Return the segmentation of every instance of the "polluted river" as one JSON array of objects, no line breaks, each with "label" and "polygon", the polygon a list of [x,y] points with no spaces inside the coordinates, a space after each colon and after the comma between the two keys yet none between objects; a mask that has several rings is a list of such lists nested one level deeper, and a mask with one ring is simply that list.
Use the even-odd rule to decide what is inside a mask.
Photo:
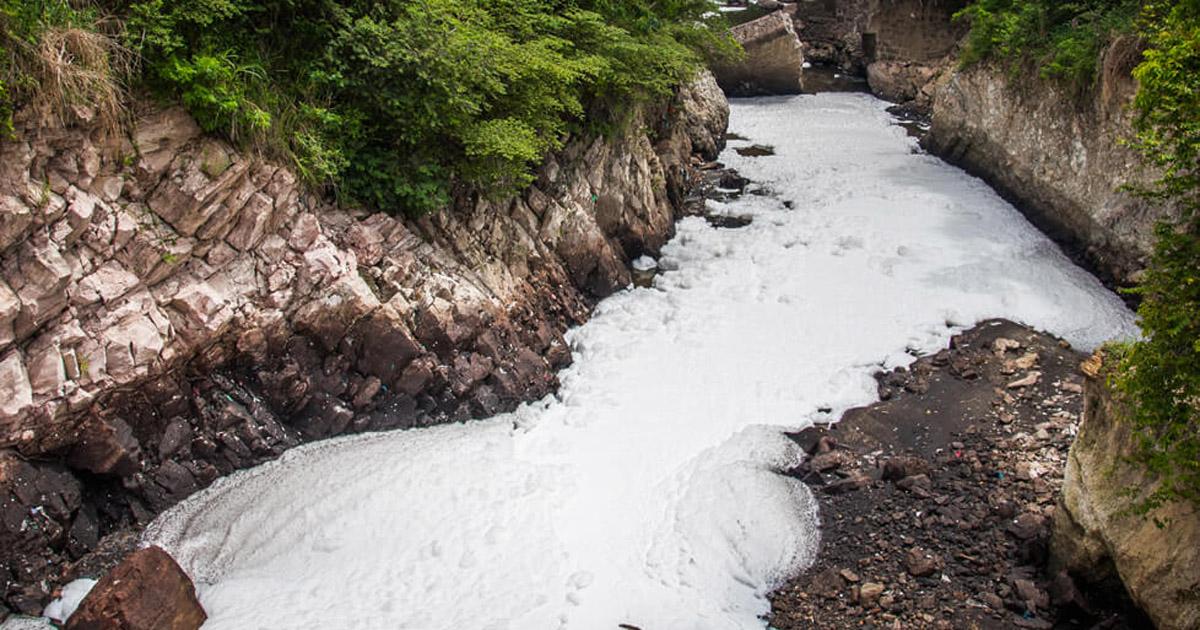
[{"label": "polluted river", "polygon": [[985,318],[1005,317],[1057,334],[1082,350],[1134,332],[1132,315],[1118,298],[1068,258],[984,183],[926,154],[886,111],[887,104],[864,94],[825,94],[733,100],[730,131],[736,133],[720,160],[750,179],[753,193],[709,204],[714,215],[739,218],[723,229],[699,217],[684,218],[658,261],[639,260],[643,272],[656,268],[653,278],[601,302],[590,321],[568,334],[575,358],[557,394],[485,421],[335,439],[293,449],[272,463],[225,478],[159,517],[144,538],[167,549],[194,578],[211,628],[614,629],[764,629],[768,591],[813,559],[819,538],[816,501],[806,486],[779,472],[797,463],[800,453],[783,432],[837,419],[843,410],[876,400],[874,374],[944,347],[951,335]]}]

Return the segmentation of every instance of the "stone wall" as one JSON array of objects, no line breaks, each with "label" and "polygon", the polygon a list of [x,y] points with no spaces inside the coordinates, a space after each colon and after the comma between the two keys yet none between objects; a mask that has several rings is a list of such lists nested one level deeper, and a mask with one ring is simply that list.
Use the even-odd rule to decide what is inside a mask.
[{"label": "stone wall", "polygon": [[1120,189],[1123,184],[1149,184],[1157,175],[1145,166],[1137,152],[1121,143],[1132,134],[1130,103],[1137,87],[1129,72],[1138,58],[1137,43],[1122,39],[1109,48],[1102,60],[1102,74],[1092,92],[1082,96],[1055,82],[1032,79],[1017,79],[1001,68],[978,66],[951,73],[939,80],[933,104],[932,128],[924,144],[929,150],[987,180],[1017,205],[1035,223],[1103,277],[1121,285],[1134,282],[1145,265],[1153,244],[1153,227],[1158,220],[1175,216],[1172,209],[1148,202]]},{"label": "stone wall", "polygon": [[491,415],[554,391],[556,370],[571,361],[563,332],[586,319],[594,301],[630,284],[629,259],[656,251],[668,240],[698,157],[713,159],[722,144],[729,110],[712,76],[706,75],[611,139],[575,139],[542,166],[536,184],[519,197],[498,202],[463,193],[449,209],[414,220],[373,212],[339,209],[304,188],[288,169],[239,152],[206,134],[180,109],[142,112],[128,137],[106,138],[84,121],[67,128],[27,126],[14,141],[0,143],[0,578],[6,607],[37,613],[55,581],[108,533],[136,525],[223,475],[266,460],[301,442],[357,431],[413,427]]},{"label": "stone wall", "polygon": [[1165,525],[1161,527],[1151,518],[1130,513],[1130,508],[1156,488],[1159,479],[1125,459],[1134,453],[1136,439],[1124,408],[1116,402],[1106,383],[1099,355],[1087,363],[1084,410],[1077,437],[1071,447],[1065,471],[1063,489],[1055,515],[1051,545],[1052,563],[1086,582],[1095,583],[1118,577],[1132,599],[1161,630],[1185,630],[1200,627],[1200,514],[1194,504],[1170,503],[1151,514]]}]

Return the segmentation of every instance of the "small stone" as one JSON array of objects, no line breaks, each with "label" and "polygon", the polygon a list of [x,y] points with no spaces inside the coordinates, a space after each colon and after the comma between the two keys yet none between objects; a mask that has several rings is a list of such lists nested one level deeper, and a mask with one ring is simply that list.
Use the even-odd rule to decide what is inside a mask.
[{"label": "small stone", "polygon": [[1028,540],[1038,536],[1044,528],[1044,517],[1030,512],[1026,512],[1017,517],[1008,527],[1008,531],[1021,540]]},{"label": "small stone", "polygon": [[850,477],[836,481],[824,487],[825,492],[832,495],[843,494],[859,490],[866,487],[870,484],[870,477],[860,472],[855,472]]},{"label": "small stone", "polygon": [[884,585],[872,582],[865,582],[859,589],[859,593],[858,600],[860,604],[865,607],[870,607],[877,603],[885,589]]},{"label": "small stone", "polygon": [[843,569],[839,571],[839,575],[845,580],[850,583],[854,583],[859,582],[860,578],[857,573],[849,569]]},{"label": "small stone", "polygon": [[1041,377],[1041,372],[1037,371],[1032,371],[1022,378],[1012,382],[1007,385],[1007,388],[1013,389],[1032,386],[1037,384]]},{"label": "small stone", "polygon": [[917,475],[928,475],[931,471],[930,465],[924,460],[918,457],[904,456],[900,456],[890,458],[882,463],[882,479],[894,481]]},{"label": "small stone", "polygon": [[895,484],[899,488],[911,492],[920,496],[927,496],[932,484],[928,476],[923,474],[903,478]]},{"label": "small stone", "polygon": [[937,571],[940,562],[940,558],[934,554],[932,554],[919,547],[912,547],[905,555],[904,561],[907,571],[915,577],[924,577],[932,574]]},{"label": "small stone", "polygon": [[992,345],[996,355],[998,356],[1002,356],[1009,350],[1016,350],[1021,348],[1021,344],[1014,340],[1007,338],[1001,337],[994,340]]},{"label": "small stone", "polygon": [[1013,583],[1014,590],[1019,599],[1026,603],[1028,608],[1032,611],[1038,609],[1044,609],[1048,607],[1050,602],[1049,595],[1043,590],[1038,587],[1032,580],[1024,579],[1016,579]]}]

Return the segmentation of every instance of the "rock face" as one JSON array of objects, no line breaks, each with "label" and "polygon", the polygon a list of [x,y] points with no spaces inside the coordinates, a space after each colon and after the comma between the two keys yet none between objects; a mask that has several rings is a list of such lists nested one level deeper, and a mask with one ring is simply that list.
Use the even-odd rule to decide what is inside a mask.
[{"label": "rock face", "polygon": [[66,623],[67,630],[197,630],[207,618],[196,597],[194,586],[189,578],[168,554],[158,547],[149,547],[135,552],[118,565],[96,584]]},{"label": "rock face", "polygon": [[1117,41],[1105,54],[1102,65],[1103,71],[1094,94],[1081,100],[1053,82],[1014,82],[1003,69],[979,66],[951,74],[938,88],[934,102],[932,128],[924,143],[929,150],[985,179],[1020,206],[1035,223],[1105,277],[1120,284],[1131,284],[1145,264],[1153,243],[1153,226],[1158,220],[1172,216],[1172,209],[1159,207],[1117,189],[1125,183],[1146,184],[1155,178],[1134,150],[1121,145],[1121,140],[1131,135],[1131,112],[1128,106],[1137,88],[1129,73],[1138,56],[1134,41]]},{"label": "rock face", "polygon": [[732,36],[745,48],[745,58],[737,64],[717,66],[714,70],[720,87],[728,94],[734,96],[749,96],[779,94],[793,94],[801,92],[804,61],[803,49],[795,30],[789,9],[778,11],[735,27],[731,30]]},{"label": "rock face", "polygon": [[[1059,507],[1055,513],[1050,550],[1054,564],[1069,571],[1082,581],[1099,582],[1118,576],[1133,600],[1161,630],[1182,630],[1200,627],[1200,525],[1200,513],[1192,504],[1170,504],[1155,511],[1154,516],[1167,524],[1161,529],[1151,519],[1127,513],[1128,508],[1155,488],[1158,480],[1124,458],[1133,451],[1135,437],[1122,409],[1104,383],[1104,375],[1094,370],[1085,383],[1085,408],[1077,437],[1070,450]],[[1141,489],[1142,495],[1128,496],[1127,489]]]},{"label": "rock face", "polygon": [[31,128],[0,145],[0,499],[0,581],[6,606],[36,612],[68,563],[95,546],[97,536],[142,522],[222,475],[272,458],[302,442],[350,432],[419,426],[491,415],[553,391],[556,370],[571,360],[562,332],[586,319],[595,301],[631,283],[628,262],[665,244],[693,177],[694,152],[712,160],[722,145],[729,110],[712,76],[705,74],[658,108],[642,112],[636,124],[608,139],[575,139],[542,166],[535,184],[519,197],[497,202],[464,194],[451,208],[415,220],[362,210],[342,210],[307,192],[290,171],[237,152],[225,142],[205,136],[182,109],[152,110],[140,117],[128,138],[103,139],[91,128]]},{"label": "rock face", "polygon": [[867,62],[863,46],[872,0],[803,0],[795,4],[795,29],[805,46],[806,55],[811,61],[839,66],[845,70],[861,72]]}]

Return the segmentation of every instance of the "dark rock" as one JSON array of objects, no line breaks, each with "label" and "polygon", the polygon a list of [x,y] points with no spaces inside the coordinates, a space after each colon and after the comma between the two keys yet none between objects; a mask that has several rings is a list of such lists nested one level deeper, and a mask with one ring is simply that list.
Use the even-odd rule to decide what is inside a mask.
[{"label": "dark rock", "polygon": [[84,422],[79,429],[80,438],[67,457],[67,461],[70,466],[99,474],[111,474],[117,476],[128,476],[139,468],[140,447],[130,427],[122,420],[115,418],[102,419],[94,415]]},{"label": "dark rock", "polygon": [[916,475],[929,475],[932,470],[928,462],[921,458],[909,456],[890,457],[882,463],[882,479],[893,481]]},{"label": "dark rock", "polygon": [[937,571],[940,564],[940,559],[937,555],[930,553],[919,547],[913,547],[905,554],[904,561],[908,573],[916,577],[923,577],[931,575]]},{"label": "dark rock", "polygon": [[860,490],[870,485],[871,481],[870,477],[860,472],[856,471],[848,477],[844,479],[840,479],[829,484],[824,487],[825,492],[832,495],[843,494]]},{"label": "dark rock", "polygon": [[932,483],[928,476],[924,474],[920,474],[912,476],[906,477],[895,483],[898,488],[912,492],[921,496],[928,496]]},{"label": "dark rock", "polygon": [[167,553],[158,547],[149,547],[133,553],[102,578],[85,598],[66,624],[67,630],[197,630],[207,617],[197,600],[194,587],[190,579]]},{"label": "dark rock", "polygon": [[1019,539],[1024,540],[1029,540],[1046,533],[1046,523],[1044,517],[1039,515],[1027,512],[1020,515],[1008,525],[1007,530]]}]

